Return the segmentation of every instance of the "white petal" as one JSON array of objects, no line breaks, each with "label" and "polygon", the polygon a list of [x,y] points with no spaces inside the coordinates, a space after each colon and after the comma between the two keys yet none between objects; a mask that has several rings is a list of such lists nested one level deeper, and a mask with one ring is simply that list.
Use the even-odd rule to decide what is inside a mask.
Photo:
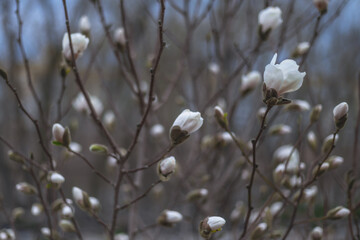
[{"label": "white petal", "polygon": [[274,65],[268,64],[265,68],[264,77],[264,81],[267,87],[268,88],[272,88],[276,90],[279,90],[282,84],[283,80],[283,74],[281,70]]}]

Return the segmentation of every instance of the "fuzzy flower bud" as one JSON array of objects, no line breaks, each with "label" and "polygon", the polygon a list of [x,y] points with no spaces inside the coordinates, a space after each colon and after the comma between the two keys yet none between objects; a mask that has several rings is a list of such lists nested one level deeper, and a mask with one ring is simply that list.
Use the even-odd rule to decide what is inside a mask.
[{"label": "fuzzy flower bud", "polygon": [[310,115],[310,119],[311,123],[313,123],[317,121],[318,121],[318,120],[320,116],[320,114],[322,110],[322,106],[323,105],[319,104],[315,106],[314,106],[312,110]]},{"label": "fuzzy flower bud", "polygon": [[310,234],[311,240],[321,240],[323,237],[323,229],[320,227],[318,226],[316,227],[312,230]]},{"label": "fuzzy flower bud", "polygon": [[335,156],[330,156],[328,160],[326,161],[328,162],[330,166],[329,169],[334,169],[342,165],[344,161],[344,158],[340,156],[337,156],[333,155]]},{"label": "fuzzy flower bud", "polygon": [[310,110],[310,105],[307,101],[298,99],[294,100],[292,100],[291,103],[290,103],[285,106],[285,110],[303,111],[307,111]]},{"label": "fuzzy flower bud", "polygon": [[175,172],[176,163],[176,159],[172,156],[171,156],[164,159],[159,163],[158,168],[158,174],[160,178],[162,181],[166,181],[169,180],[171,174]]},{"label": "fuzzy flower bud", "polygon": [[100,202],[97,198],[93,197],[89,197],[89,202],[90,200],[91,207],[94,212],[98,212],[100,210],[101,206]]},{"label": "fuzzy flower bud", "polygon": [[161,134],[163,134],[165,129],[164,128],[161,124],[156,124],[152,126],[150,130],[150,132],[151,136],[155,137],[159,137],[163,135]]},{"label": "fuzzy flower bud", "polygon": [[207,217],[203,220],[200,223],[200,229],[199,227],[200,235],[203,237],[207,239],[211,237],[212,234],[218,231],[221,231],[223,226],[226,222],[224,218],[217,216],[210,216],[212,217]]},{"label": "fuzzy flower bud", "polygon": [[121,28],[117,28],[114,33],[114,39],[116,43],[120,46],[124,46],[126,43],[125,33],[124,28],[120,27]]},{"label": "fuzzy flower bud", "polygon": [[52,132],[53,138],[54,140],[60,143],[63,143],[63,137],[65,130],[65,129],[61,124],[57,123],[55,123],[52,128]]},{"label": "fuzzy flower bud", "polygon": [[306,188],[304,189],[304,193],[303,191],[305,201],[310,202],[312,202],[315,198],[318,192],[318,190],[317,186],[311,186],[313,187]]},{"label": "fuzzy flower bud", "polygon": [[251,71],[246,75],[242,76],[242,80],[241,84],[240,91],[242,95],[245,95],[257,87],[257,85],[261,82],[262,78],[260,73],[257,71]]},{"label": "fuzzy flower bud", "polygon": [[291,133],[292,131],[290,126],[282,124],[280,124],[272,126],[269,130],[269,134],[272,135],[285,135]]},{"label": "fuzzy flower bud", "polygon": [[90,200],[88,194],[84,191],[77,187],[73,187],[72,192],[73,198],[75,202],[81,209],[86,210],[91,208],[91,205]]},{"label": "fuzzy flower bud", "polygon": [[336,144],[338,140],[338,135],[335,136],[335,141],[334,139],[334,135],[332,134],[328,136],[324,139],[322,146],[322,152],[325,153],[329,152],[333,144],[336,145]]},{"label": "fuzzy flower bud", "polygon": [[[79,56],[81,56],[86,49],[89,43],[89,39],[87,37],[80,33],[73,33],[72,35],[71,33],[71,39],[74,53],[74,57],[75,61]],[[70,45],[68,33],[66,32],[64,35],[62,42],[62,51],[65,58],[68,62],[71,62],[72,60],[71,50]]]},{"label": "fuzzy flower bud", "polygon": [[348,115],[348,112],[349,108],[347,103],[345,102],[341,102],[343,103],[338,104],[333,110],[334,119],[336,127],[339,129],[343,128],[347,119]]},{"label": "fuzzy flower bud", "polygon": [[227,125],[228,125],[226,116],[221,107],[219,106],[215,106],[214,109],[214,115],[217,122],[222,128],[227,129]]},{"label": "fuzzy flower bud", "polygon": [[110,111],[109,111],[105,112],[105,113],[103,117],[103,119],[105,126],[109,129],[113,129],[113,126],[114,128],[116,118],[114,112]]},{"label": "fuzzy flower bud", "polygon": [[71,221],[64,219],[62,219],[61,221],[60,219],[59,226],[60,227],[62,231],[67,232],[74,232],[76,231],[75,227]]},{"label": "fuzzy flower bud", "polygon": [[209,71],[214,74],[216,75],[217,74],[220,72],[220,67],[217,63],[213,62],[209,64],[208,67]]},{"label": "fuzzy flower bud", "polygon": [[49,180],[51,183],[60,185],[61,184],[65,181],[65,178],[60,174],[55,172],[51,172],[53,173],[50,173],[48,179],[49,177]]},{"label": "fuzzy flower bud", "polygon": [[166,210],[164,210],[160,215],[157,220],[159,224],[163,225],[164,226],[172,227],[174,224],[179,222],[182,221],[183,217],[182,214],[176,211]]},{"label": "fuzzy flower bud", "polygon": [[30,184],[25,182],[21,182],[21,183],[16,184],[16,190],[25,194],[29,195],[36,194],[37,192],[37,191],[34,186],[30,185]]},{"label": "fuzzy flower bud", "polygon": [[15,234],[13,230],[11,229],[2,229],[0,232],[0,240],[15,240]]},{"label": "fuzzy flower bud", "polygon": [[330,219],[335,220],[347,217],[350,213],[350,210],[344,207],[340,206],[337,207],[332,209],[328,211],[327,215],[325,216]]},{"label": "fuzzy flower bud", "polygon": [[86,15],[85,15],[81,17],[79,21],[79,28],[82,34],[83,34],[87,36],[88,36],[90,32],[91,26],[89,19]]},{"label": "fuzzy flower bud", "polygon": [[114,240],[129,240],[129,236],[128,235],[123,233],[118,233],[120,234],[116,234],[114,237]]},{"label": "fuzzy flower bud", "polygon": [[186,109],[176,118],[170,130],[170,137],[172,141],[173,144],[180,144],[190,136],[190,134],[196,131],[201,127],[203,123],[203,119],[201,116],[200,112],[193,112],[188,109]]},{"label": "fuzzy flower bud", "polygon": [[18,220],[19,219],[23,216],[24,216],[25,212],[25,210],[23,208],[19,207],[13,209],[11,214],[14,221]]},{"label": "fuzzy flower bud", "polygon": [[186,199],[189,201],[204,200],[208,195],[208,190],[204,188],[200,188],[202,189],[196,189],[191,191],[187,194]]},{"label": "fuzzy flower bud", "polygon": [[34,216],[38,216],[43,212],[43,208],[42,204],[38,203],[34,203],[31,208],[31,214]]},{"label": "fuzzy flower bud", "polygon": [[69,205],[65,204],[64,205],[61,210],[61,214],[62,218],[66,219],[70,219],[74,216],[74,212],[73,207],[72,209]]},{"label": "fuzzy flower bud", "polygon": [[[90,109],[83,94],[80,92],[77,96],[72,102],[72,105],[75,110],[79,112],[86,112],[90,114]],[[97,115],[101,115],[104,109],[103,105],[101,101],[98,97],[94,96],[93,96],[89,94],[90,101],[92,104]]]},{"label": "fuzzy flower bud", "polygon": [[308,42],[300,42],[295,49],[293,53],[294,58],[295,57],[298,57],[303,55],[308,52],[308,51],[310,47],[310,43]]},{"label": "fuzzy flower bud", "polygon": [[258,224],[251,235],[251,239],[254,240],[259,239],[263,239],[263,236],[265,232],[266,231],[268,226],[267,225],[264,221],[263,223]]},{"label": "fuzzy flower bud", "polygon": [[307,135],[307,141],[310,146],[312,149],[312,150],[316,151],[317,147],[317,139],[315,133],[312,131],[310,131]]}]

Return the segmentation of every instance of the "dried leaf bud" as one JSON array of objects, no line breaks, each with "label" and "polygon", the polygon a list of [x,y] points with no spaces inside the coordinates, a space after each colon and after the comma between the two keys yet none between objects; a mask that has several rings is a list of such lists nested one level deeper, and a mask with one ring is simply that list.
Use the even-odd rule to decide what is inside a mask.
[{"label": "dried leaf bud", "polygon": [[60,227],[62,231],[67,232],[74,232],[76,231],[75,227],[71,221],[64,219],[62,219],[61,221],[60,219],[59,226]]},{"label": "dried leaf bud", "polygon": [[314,0],[314,2],[313,0],[314,4],[321,14],[325,14],[327,12],[329,0]]},{"label": "dried leaf bud", "polygon": [[192,133],[196,131],[201,127],[203,123],[203,119],[201,116],[200,112],[193,112],[188,109],[186,109],[176,118],[170,130],[170,137],[172,141],[173,144],[179,144],[186,140],[189,136]]},{"label": "dried leaf bud", "polygon": [[310,131],[307,135],[307,141],[310,146],[314,152],[315,151],[317,150],[317,145],[318,145],[316,136],[314,132],[312,131]]},{"label": "dried leaf bud", "polygon": [[31,208],[31,214],[35,216],[39,216],[43,211],[43,205],[39,203],[34,203]]},{"label": "dried leaf bud", "polygon": [[278,125],[273,125],[269,130],[269,134],[272,135],[285,135],[291,133],[292,131],[290,126],[283,124],[276,124]]},{"label": "dried leaf bud", "polygon": [[207,217],[203,220],[200,223],[199,232],[200,230],[200,235],[205,238],[208,239],[210,238],[212,234],[218,231],[221,231],[223,226],[226,222],[224,218],[216,216],[210,216],[212,217]]},{"label": "dried leaf bud", "polygon": [[167,181],[170,179],[170,175],[175,172],[176,164],[176,159],[172,156],[171,156],[162,160],[158,165],[158,172],[159,178],[163,181]]},{"label": "dried leaf bud", "polygon": [[332,134],[328,136],[324,139],[322,146],[322,152],[325,153],[329,152],[333,144],[336,145],[336,144],[338,140],[338,135],[335,136],[335,139],[333,143],[333,141],[334,135]]},{"label": "dried leaf bud", "polygon": [[338,104],[333,110],[334,119],[336,127],[339,129],[343,128],[347,120],[348,116],[348,112],[349,108],[347,103],[345,102],[341,102],[343,103]]},{"label": "dried leaf bud", "polygon": [[23,182],[16,184],[16,186],[17,191],[18,191],[28,195],[32,195],[37,193],[37,192],[36,188],[28,183],[24,182]]},{"label": "dried leaf bud", "polygon": [[225,114],[220,106],[215,106],[214,109],[214,115],[217,122],[220,126],[226,130],[228,127],[227,117],[226,114]]},{"label": "dried leaf bud", "polygon": [[169,227],[172,227],[174,224],[179,222],[182,221],[183,217],[182,214],[176,211],[166,210],[164,210],[160,215],[157,220],[157,222],[161,225]]},{"label": "dried leaf bud", "polygon": [[315,106],[314,106],[311,112],[310,117],[310,121],[311,123],[315,123],[320,117],[320,115],[322,110],[322,106],[323,105],[319,104]]},{"label": "dried leaf bud", "polygon": [[268,226],[267,225],[264,221],[263,223],[258,224],[254,230],[251,235],[251,240],[254,240],[263,239],[264,234],[266,231]]},{"label": "dried leaf bud", "polygon": [[311,240],[322,240],[323,236],[323,229],[320,227],[318,226],[314,228],[313,229],[310,234]]},{"label": "dried leaf bud", "polygon": [[89,148],[90,151],[95,153],[106,154],[108,153],[108,149],[105,145],[99,144],[92,144]]},{"label": "dried leaf bud", "polygon": [[208,190],[204,188],[200,188],[202,189],[196,189],[189,192],[186,197],[187,201],[195,201],[202,200],[206,199],[206,198],[208,195]]},{"label": "dried leaf bud", "polygon": [[350,213],[350,210],[344,207],[340,206],[337,207],[332,209],[327,212],[327,218],[332,220],[336,220],[347,217]]}]

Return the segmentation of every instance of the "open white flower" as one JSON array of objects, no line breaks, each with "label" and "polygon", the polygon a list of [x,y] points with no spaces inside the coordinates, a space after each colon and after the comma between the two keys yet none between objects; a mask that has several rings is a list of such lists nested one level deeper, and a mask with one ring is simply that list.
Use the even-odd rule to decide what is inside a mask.
[{"label": "open white flower", "polygon": [[268,31],[269,29],[272,30],[279,26],[283,21],[281,17],[281,15],[282,13],[280,8],[278,7],[269,7],[265,9],[264,9],[259,12],[258,19],[259,24],[261,27],[262,34]]},{"label": "open white flower", "polygon": [[[89,39],[87,37],[80,33],[73,33],[72,35],[71,33],[71,38],[74,54],[75,61],[84,51],[85,51],[89,43]],[[64,56],[67,61],[72,61],[72,58],[70,44],[69,39],[67,31],[64,35],[62,42],[62,51]]]},{"label": "open white flower", "polygon": [[266,66],[264,74],[264,82],[266,85],[267,89],[275,89],[279,96],[283,94],[288,92],[292,92],[298,90],[301,86],[303,82],[303,79],[306,74],[305,72],[299,72],[299,67],[295,61],[290,59],[286,59],[279,64],[276,64],[277,54],[276,52],[270,63]]}]

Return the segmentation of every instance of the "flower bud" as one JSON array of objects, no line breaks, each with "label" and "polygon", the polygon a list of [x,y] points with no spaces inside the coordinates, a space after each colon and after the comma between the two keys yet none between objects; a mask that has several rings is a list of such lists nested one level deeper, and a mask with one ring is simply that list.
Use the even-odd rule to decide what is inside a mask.
[{"label": "flower bud", "polygon": [[273,125],[269,130],[269,134],[272,135],[285,135],[291,133],[291,131],[292,131],[290,126],[283,124],[276,124],[278,125]]},{"label": "flower bud", "polygon": [[232,211],[230,215],[230,220],[233,222],[237,222],[239,221],[241,216],[245,213],[246,209],[246,207],[245,207],[243,202],[240,201],[236,203],[235,207]]},{"label": "flower bud", "polygon": [[105,112],[105,113],[103,117],[103,119],[105,126],[109,129],[113,129],[114,127],[116,118],[114,112],[110,111],[109,111]]},{"label": "flower bud", "polygon": [[48,179],[51,183],[55,184],[60,185],[65,181],[65,179],[61,174],[54,172],[50,173],[49,174]]},{"label": "flower bud", "polygon": [[259,33],[262,40],[266,40],[271,31],[272,30],[279,26],[283,21],[281,17],[282,12],[280,8],[278,7],[269,7],[260,11],[258,16],[259,28]]},{"label": "flower bud", "polygon": [[18,191],[28,195],[32,195],[37,193],[37,192],[36,188],[28,183],[24,182],[23,182],[16,184],[16,186],[17,191]]},{"label": "flower bud", "polygon": [[261,122],[263,118],[264,118],[266,110],[266,107],[263,107],[259,108],[259,109],[257,113],[257,116]]},{"label": "flower bud", "polygon": [[25,212],[25,210],[21,207],[16,207],[18,208],[14,208],[12,211],[12,219],[15,221],[19,219],[23,216],[24,216]]},{"label": "flower bud", "polygon": [[303,100],[295,99],[297,100],[292,100],[291,103],[287,104],[284,109],[290,111],[288,110],[301,111],[306,111],[310,110],[310,105],[307,101]]},{"label": "flower bud", "polygon": [[220,71],[220,67],[217,63],[213,62],[209,64],[208,67],[209,71],[213,74],[215,75],[219,73]]},{"label": "flower bud", "polygon": [[307,141],[310,146],[314,152],[315,150],[316,152],[317,146],[317,139],[315,133],[312,131],[310,131],[307,135]]},{"label": "flower bud", "polygon": [[308,202],[313,202],[318,192],[318,190],[317,186],[311,186],[313,187],[305,188],[303,193],[304,195],[304,200]]},{"label": "flower bud", "polygon": [[18,163],[23,164],[25,161],[23,157],[17,153],[12,151],[13,150],[9,150],[8,153],[8,155],[9,159],[13,161]]},{"label": "flower bud", "polygon": [[89,148],[90,151],[95,153],[106,154],[108,153],[108,149],[105,145],[99,144],[92,144]]},{"label": "flower bud", "polygon": [[52,236],[51,235],[51,232],[49,228],[45,227],[43,227],[42,229],[41,227],[41,232],[43,236],[48,237]]},{"label": "flower bud", "polygon": [[308,52],[308,51],[310,47],[310,43],[308,42],[300,42],[295,49],[293,53],[293,57],[298,57],[303,55]]},{"label": "flower bud", "polygon": [[93,197],[89,197],[89,199],[91,206],[92,211],[96,213],[99,212],[100,208],[101,210],[101,205],[99,200],[97,198]]},{"label": "flower bud", "polygon": [[150,132],[151,136],[156,137],[154,138],[162,136],[164,132],[164,127],[160,124],[156,124],[152,126],[150,130]]},{"label": "flower bud", "polygon": [[66,204],[65,203],[61,210],[61,215],[63,219],[69,219],[73,218],[74,214],[74,209],[68,205]]},{"label": "flower bud", "polygon": [[73,198],[75,202],[81,209],[86,210],[91,208],[91,205],[90,200],[88,194],[84,191],[77,187],[73,187],[72,192]]},{"label": "flower bud", "polygon": [[350,213],[350,210],[344,207],[340,206],[337,207],[332,209],[327,212],[327,218],[332,220],[336,220],[347,217]]},{"label": "flower bud", "polygon": [[203,119],[201,116],[200,112],[193,112],[188,109],[186,109],[176,118],[170,130],[170,137],[172,141],[173,144],[179,144],[186,140],[190,135],[192,133],[196,131],[201,127],[203,123]]},{"label": "flower bud", "polygon": [[82,147],[79,143],[75,142],[71,142],[69,145],[69,147],[73,152],[80,153],[82,151]]},{"label": "flower bud", "polygon": [[117,28],[114,33],[114,39],[116,43],[117,43],[119,47],[121,47],[125,46],[126,42],[126,40],[124,28],[120,27],[121,28]]},{"label": "flower bud", "polygon": [[65,131],[65,129],[61,124],[55,123],[52,128],[52,131],[53,139],[57,142],[62,144],[63,142],[63,138]]},{"label": "flower bud", "polygon": [[[89,43],[89,39],[84,35],[80,33],[73,33],[72,35],[71,33],[71,38],[74,55],[74,59],[76,60],[79,56],[81,56],[86,49]],[[64,56],[66,61],[71,62],[72,62],[72,57],[69,39],[69,38],[67,31],[64,35],[62,42],[62,52]]]},{"label": "flower bud", "polygon": [[214,109],[214,115],[217,122],[222,128],[227,129],[228,124],[227,119],[227,118],[226,114],[225,114],[220,106],[215,106]]},{"label": "flower bud", "polygon": [[174,224],[179,222],[182,221],[183,217],[179,212],[175,211],[168,210],[164,210],[160,215],[157,220],[157,222],[161,225],[169,227],[172,227]]},{"label": "flower bud", "polygon": [[[332,134],[328,136],[324,139],[322,146],[322,152],[325,153],[329,152],[333,144],[335,145],[337,143],[338,139],[338,135],[335,136],[335,140],[332,138],[334,138],[334,135]],[[334,140],[334,142],[332,141]]]},{"label": "flower bud", "polygon": [[311,240],[322,240],[323,236],[323,229],[320,227],[318,226],[316,227],[312,230],[310,234]]},{"label": "flower bud", "polygon": [[186,197],[187,201],[193,201],[202,200],[206,199],[206,198],[208,195],[208,190],[204,188],[200,188],[202,189],[196,189],[189,192]]},{"label": "flower bud", "polygon": [[89,36],[91,28],[91,25],[89,19],[86,15],[85,15],[81,17],[79,21],[79,28],[81,33],[87,36]]},{"label": "flower bud", "polygon": [[325,162],[328,162],[330,166],[329,165],[329,169],[334,169],[340,166],[341,166],[344,161],[344,158],[340,156],[338,156],[332,155],[334,156],[330,156],[328,160]]},{"label": "flower bud", "polygon": [[200,235],[205,238],[208,239],[210,238],[212,234],[218,231],[221,231],[223,226],[226,222],[222,217],[214,216],[210,216],[212,217],[207,217],[203,220],[200,223],[199,232],[200,230]]},{"label": "flower bud", "polygon": [[242,95],[245,95],[250,92],[257,87],[257,85],[261,82],[262,78],[260,73],[257,71],[251,71],[246,75],[242,76],[242,80],[240,88],[240,91]]},{"label": "flower bud", "polygon": [[259,239],[263,239],[263,236],[265,232],[266,231],[268,226],[267,225],[264,221],[263,223],[258,224],[251,235],[251,239],[254,240]]},{"label": "flower bud", "polygon": [[314,4],[321,14],[325,14],[327,11],[329,0],[314,0],[314,2],[313,0]]},{"label": "flower bud", "polygon": [[117,233],[119,234],[115,234],[114,239],[115,240],[129,240],[129,236],[127,234],[121,233]]},{"label": "flower bud", "polygon": [[163,181],[167,181],[170,179],[170,175],[175,172],[176,164],[176,159],[172,156],[171,156],[162,160],[158,165],[158,172],[159,178]]},{"label": "flower bud", "polygon": [[39,203],[34,203],[31,208],[31,214],[35,216],[39,216],[43,211],[43,205]]},{"label": "flower bud", "polygon": [[106,162],[107,169],[110,171],[114,170],[117,166],[118,162],[117,159],[112,156],[108,156]]},{"label": "flower bud", "polygon": [[2,229],[0,233],[0,239],[3,240],[15,240],[15,234],[13,230],[11,229]]},{"label": "flower bud", "polygon": [[310,117],[310,121],[311,123],[315,123],[319,119],[321,111],[322,111],[322,106],[323,105],[319,104],[315,106],[314,106],[311,112]]},{"label": "flower bud", "polygon": [[330,165],[328,162],[324,162],[322,165],[321,163],[320,170],[317,164],[313,170],[313,176],[319,176],[321,175],[329,169]]},{"label": "flower bud", "polygon": [[334,119],[336,127],[339,129],[343,128],[347,119],[348,115],[348,112],[349,108],[347,103],[345,102],[341,102],[343,103],[338,104],[333,110]]},{"label": "flower bud", "polygon": [[285,164],[282,163],[278,165],[273,172],[273,178],[275,183],[280,183],[283,178],[285,171]]},{"label": "flower bud", "polygon": [[60,219],[59,226],[60,227],[62,231],[67,232],[74,232],[76,231],[75,227],[71,221],[64,219],[62,219],[61,221]]}]

